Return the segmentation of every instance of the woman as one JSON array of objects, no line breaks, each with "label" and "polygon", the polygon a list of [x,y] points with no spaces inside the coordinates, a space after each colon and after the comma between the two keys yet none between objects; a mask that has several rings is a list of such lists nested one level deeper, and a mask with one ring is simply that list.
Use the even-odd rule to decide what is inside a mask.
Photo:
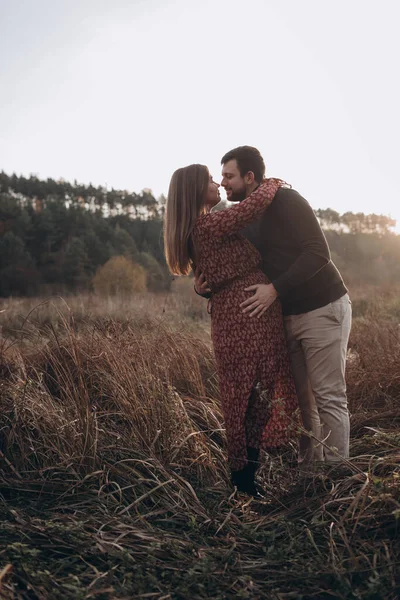
[{"label": "woman", "polygon": [[257,466],[260,447],[273,448],[281,446],[293,435],[294,423],[290,417],[298,404],[289,365],[280,304],[278,300],[258,319],[252,319],[241,311],[240,305],[249,295],[243,289],[250,285],[269,282],[260,267],[261,258],[254,246],[239,233],[248,223],[259,218],[272,201],[278,189],[285,183],[277,179],[267,179],[244,201],[226,210],[211,213],[211,208],[220,201],[219,186],[212,179],[206,166],[191,165],[177,170],[172,176],[167,200],[164,236],[165,252],[168,265],[173,274],[186,275],[196,267],[204,274],[212,293],[212,338],[217,364],[222,405],[225,422],[232,481],[238,490],[257,495],[254,479]]}]

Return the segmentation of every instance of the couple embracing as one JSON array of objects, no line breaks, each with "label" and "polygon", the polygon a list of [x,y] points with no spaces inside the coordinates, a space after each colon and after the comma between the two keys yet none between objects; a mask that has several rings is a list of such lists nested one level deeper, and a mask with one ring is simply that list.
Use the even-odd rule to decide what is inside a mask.
[{"label": "couple embracing", "polygon": [[[299,462],[303,471],[314,470],[319,463],[336,463],[349,456],[349,415],[347,407],[345,376],[346,353],[351,324],[351,303],[340,273],[331,260],[327,242],[312,208],[301,195],[280,179],[265,178],[265,162],[257,148],[242,146],[229,151],[222,159],[222,184],[214,182],[206,166],[195,164],[177,170],[172,176],[167,201],[164,236],[166,259],[172,274],[185,275],[195,271],[195,291],[210,300],[213,343],[219,377],[220,395],[225,423],[232,483],[241,491],[257,497],[255,478],[261,448],[267,450],[282,446],[296,435],[295,409],[299,406],[304,432],[299,441]],[[225,187],[228,200],[236,204],[220,212],[210,210],[220,201],[219,186]]]}]

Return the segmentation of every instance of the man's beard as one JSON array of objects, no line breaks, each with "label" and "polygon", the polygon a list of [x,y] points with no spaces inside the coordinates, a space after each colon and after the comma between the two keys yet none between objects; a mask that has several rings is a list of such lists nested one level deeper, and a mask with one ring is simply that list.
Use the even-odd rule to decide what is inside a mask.
[{"label": "man's beard", "polygon": [[242,190],[234,192],[232,191],[230,198],[229,196],[229,201],[232,202],[240,202],[244,200],[247,197],[246,190],[244,187]]}]

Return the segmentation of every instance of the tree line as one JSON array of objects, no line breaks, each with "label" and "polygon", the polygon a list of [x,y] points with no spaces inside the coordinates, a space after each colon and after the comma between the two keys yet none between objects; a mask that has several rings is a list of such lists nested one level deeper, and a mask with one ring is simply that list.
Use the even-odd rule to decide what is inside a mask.
[{"label": "tree line", "polygon": [[3,171],[0,175],[0,296],[31,295],[42,293],[54,293],[77,292],[90,289],[97,270],[114,256],[123,256],[140,265],[145,270],[147,277],[146,287],[151,291],[167,290],[171,280],[165,264],[162,241],[162,225],[164,198],[156,200],[149,189],[138,194],[117,190],[108,191],[104,188],[52,180],[42,181],[33,176],[29,177],[8,176]]},{"label": "tree line", "polygon": [[[171,283],[163,254],[162,233],[165,197],[155,198],[149,189],[138,194],[122,190],[114,190],[50,179],[42,180],[34,176],[24,177],[0,172],[0,296],[77,292],[93,289],[93,281],[100,281],[99,269],[115,257],[124,257],[142,270],[133,271],[142,279],[145,272],[145,288],[155,292],[168,289]],[[360,283],[400,283],[400,237],[392,232],[397,222],[386,216],[347,212],[342,215],[330,209],[320,209],[315,212],[324,230],[332,251],[332,257],[348,281]]]}]

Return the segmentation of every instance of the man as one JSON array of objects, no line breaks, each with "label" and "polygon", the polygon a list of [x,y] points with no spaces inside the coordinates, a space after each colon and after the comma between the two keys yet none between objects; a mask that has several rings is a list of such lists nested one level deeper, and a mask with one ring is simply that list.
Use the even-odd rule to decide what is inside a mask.
[{"label": "man", "polygon": [[[312,468],[316,462],[336,463],[349,456],[349,438],[350,428],[346,394],[345,371],[347,347],[351,324],[351,302],[340,274],[330,258],[330,253],[324,234],[310,205],[296,190],[281,188],[261,219],[246,227],[242,233],[256,246],[262,257],[264,271],[271,283],[251,286],[245,290],[255,292],[241,306],[251,319],[260,317],[278,297],[282,304],[285,329],[292,367],[304,428],[313,435],[301,435],[299,458],[305,469]],[[230,202],[240,202],[256,189],[265,175],[265,165],[262,156],[256,148],[244,146],[229,151],[222,159],[222,184]],[[210,291],[203,276],[199,273],[195,280],[195,290],[202,295]]]}]

